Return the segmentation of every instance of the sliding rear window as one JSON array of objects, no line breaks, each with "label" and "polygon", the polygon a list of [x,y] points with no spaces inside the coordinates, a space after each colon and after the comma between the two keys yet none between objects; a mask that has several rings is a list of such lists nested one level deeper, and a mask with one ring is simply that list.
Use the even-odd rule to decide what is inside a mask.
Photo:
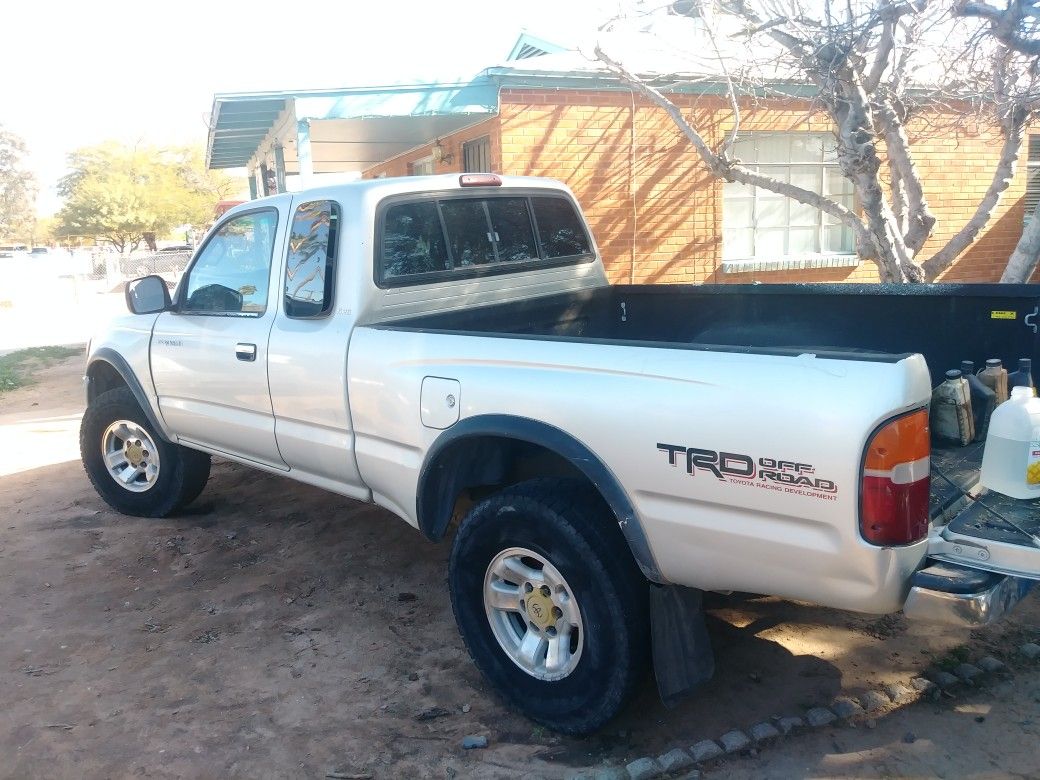
[{"label": "sliding rear window", "polygon": [[565,197],[550,195],[510,195],[476,197],[458,196],[432,197],[428,196],[392,202],[381,211],[375,280],[382,287],[400,286],[591,261],[593,257],[590,240],[573,203]]}]

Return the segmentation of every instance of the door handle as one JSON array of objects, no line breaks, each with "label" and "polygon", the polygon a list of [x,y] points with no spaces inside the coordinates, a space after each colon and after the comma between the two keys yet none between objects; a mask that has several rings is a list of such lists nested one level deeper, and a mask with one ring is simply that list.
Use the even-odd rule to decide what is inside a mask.
[{"label": "door handle", "polygon": [[252,362],[256,360],[257,349],[255,344],[247,343],[238,343],[236,346],[236,356],[238,360]]}]

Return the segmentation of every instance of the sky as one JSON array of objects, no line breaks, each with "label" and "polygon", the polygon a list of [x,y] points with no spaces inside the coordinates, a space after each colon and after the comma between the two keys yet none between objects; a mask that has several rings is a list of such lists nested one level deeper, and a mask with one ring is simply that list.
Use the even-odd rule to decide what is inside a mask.
[{"label": "sky", "polygon": [[592,39],[598,26],[618,12],[619,0],[524,0],[515,3],[490,0],[378,0],[319,3],[276,3],[265,0],[184,0],[180,2],[32,0],[6,4],[2,17],[6,33],[0,54],[0,124],[25,139],[30,151],[29,165],[39,182],[38,212],[52,213],[61,205],[53,187],[65,171],[66,154],[77,148],[109,140],[163,144],[206,144],[207,119],[215,92],[324,88],[442,80],[469,76],[504,59],[522,30],[568,47]]}]

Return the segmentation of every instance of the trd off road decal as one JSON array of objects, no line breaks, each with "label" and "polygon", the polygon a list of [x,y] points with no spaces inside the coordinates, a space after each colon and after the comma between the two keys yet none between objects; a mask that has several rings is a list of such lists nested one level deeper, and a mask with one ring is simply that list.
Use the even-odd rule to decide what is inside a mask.
[{"label": "trd off road decal", "polygon": [[676,467],[684,466],[690,477],[699,472],[710,474],[719,480],[739,485],[802,495],[825,500],[836,500],[837,486],[832,480],[819,478],[813,465],[799,462],[763,457],[756,460],[748,455],[668,444],[658,443],[657,449],[667,454],[669,466]]}]

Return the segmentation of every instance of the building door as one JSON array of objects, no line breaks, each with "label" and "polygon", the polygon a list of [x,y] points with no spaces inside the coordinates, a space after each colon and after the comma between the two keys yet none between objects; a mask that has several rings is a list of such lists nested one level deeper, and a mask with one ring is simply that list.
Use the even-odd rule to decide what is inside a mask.
[{"label": "building door", "polygon": [[464,172],[470,173],[491,172],[490,159],[490,136],[483,137],[464,143],[462,148]]}]

